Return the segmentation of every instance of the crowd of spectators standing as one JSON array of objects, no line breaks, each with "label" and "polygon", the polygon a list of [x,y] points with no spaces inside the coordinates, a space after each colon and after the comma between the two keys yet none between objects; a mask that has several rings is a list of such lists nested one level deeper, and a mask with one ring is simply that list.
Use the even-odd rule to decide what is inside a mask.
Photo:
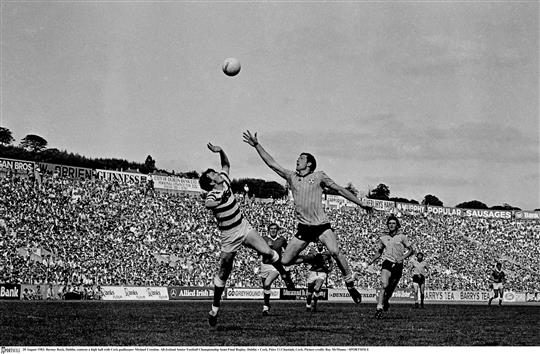
[{"label": "crowd of spectators standing", "polygon": [[[98,285],[169,286],[211,286],[219,254],[219,234],[214,217],[204,206],[204,200],[198,195],[156,193],[143,185],[128,185],[98,180],[74,180],[45,175],[40,183],[24,178],[0,176],[0,283],[36,284],[46,287],[50,284],[81,288],[81,293],[94,291]],[[488,290],[488,274],[497,261],[502,261],[507,275],[507,288],[519,291],[537,291],[540,287],[539,265],[540,245],[540,223],[536,220],[496,219],[414,214],[400,214],[402,230],[413,241],[415,249],[424,253],[430,269],[426,285],[433,290]],[[328,208],[328,214],[341,246],[358,276],[358,288],[375,288],[379,286],[379,263],[364,269],[362,263],[370,260],[377,248],[379,235],[386,230],[385,220],[388,214],[380,211],[368,216],[358,208]],[[286,237],[292,237],[296,227],[292,203],[284,200],[261,203],[239,196],[244,215],[262,235],[270,222],[278,223]],[[254,251],[244,248],[237,255],[228,286],[245,287],[260,287],[258,272],[261,260]],[[305,285],[308,267],[302,265],[292,267],[293,278],[298,286]],[[328,280],[328,287],[344,287],[340,271],[333,271]],[[400,288],[412,287],[409,267],[406,263]]]}]

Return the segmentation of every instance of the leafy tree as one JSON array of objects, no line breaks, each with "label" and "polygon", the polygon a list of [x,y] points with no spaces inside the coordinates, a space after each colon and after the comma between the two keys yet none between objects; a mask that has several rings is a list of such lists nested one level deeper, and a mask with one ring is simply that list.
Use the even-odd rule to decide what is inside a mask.
[{"label": "leafy tree", "polygon": [[357,188],[351,183],[353,182],[349,182],[344,188],[351,192],[354,196],[358,197],[359,192]]},{"label": "leafy tree", "polygon": [[443,202],[437,197],[433,195],[426,195],[423,200],[422,203],[424,205],[439,206],[443,206]]},{"label": "leafy tree", "polygon": [[0,144],[5,145],[10,145],[14,140],[12,133],[9,129],[4,127],[0,127]]},{"label": "leafy tree", "polygon": [[506,203],[505,203],[501,206],[493,206],[489,209],[496,210],[520,210],[522,209],[518,207],[514,207]]},{"label": "leafy tree", "polygon": [[390,201],[406,203],[417,204],[419,204],[419,202],[413,199],[410,200],[405,198],[399,197],[393,197],[388,199],[390,200]]},{"label": "leafy tree", "polygon": [[374,189],[369,192],[367,197],[373,199],[383,200],[387,200],[389,199],[390,191],[389,187],[384,184],[381,183]]},{"label": "leafy tree", "polygon": [[146,174],[154,172],[156,170],[155,161],[151,156],[152,155],[148,155],[144,163],[139,170],[141,171],[139,172]]},{"label": "leafy tree", "polygon": [[46,147],[48,143],[45,139],[40,136],[33,134],[27,134],[21,141],[20,146],[28,151],[35,152],[33,153],[38,152],[42,150]]},{"label": "leafy tree", "polygon": [[475,209],[488,209],[487,205],[477,200],[474,200],[466,202],[459,203],[461,204],[456,205],[456,208]]}]

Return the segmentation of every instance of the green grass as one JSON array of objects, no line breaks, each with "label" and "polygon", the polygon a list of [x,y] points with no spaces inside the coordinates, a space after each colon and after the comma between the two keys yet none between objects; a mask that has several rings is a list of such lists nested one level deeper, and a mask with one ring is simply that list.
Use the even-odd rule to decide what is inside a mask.
[{"label": "green grass", "polygon": [[356,306],[351,303],[320,303],[320,311],[314,314],[305,312],[304,303],[274,301],[270,317],[261,317],[262,302],[243,302],[225,301],[222,306],[217,328],[210,328],[205,320],[210,307],[210,301],[192,302],[183,301],[153,302],[17,302],[2,301],[0,305],[0,346],[228,346],[473,346],[477,345],[532,346],[540,345],[539,327],[540,323],[540,306],[522,306],[488,307],[484,305],[428,305],[425,310],[413,309],[410,304],[394,304],[382,320],[372,319],[374,304]]}]

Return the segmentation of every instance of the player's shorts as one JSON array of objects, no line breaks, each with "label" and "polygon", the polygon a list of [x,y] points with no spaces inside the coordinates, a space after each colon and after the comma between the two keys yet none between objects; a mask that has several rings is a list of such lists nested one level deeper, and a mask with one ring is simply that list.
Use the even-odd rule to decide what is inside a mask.
[{"label": "player's shorts", "polygon": [[316,225],[298,224],[297,231],[295,237],[303,241],[310,242],[318,242],[319,236],[323,234],[327,230],[333,230],[330,223],[324,223],[326,224]]},{"label": "player's shorts", "polygon": [[399,263],[393,262],[389,260],[384,260],[382,264],[382,269],[385,269],[391,272],[391,276],[400,278],[402,276],[403,268],[403,263]]},{"label": "player's shorts", "polygon": [[493,289],[496,290],[503,290],[503,284],[502,282],[500,283],[493,283]]},{"label": "player's shorts", "polygon": [[325,281],[327,277],[327,273],[323,272],[310,271],[308,275],[307,283],[313,283],[319,280]]},{"label": "player's shorts", "polygon": [[425,282],[425,276],[421,274],[414,274],[412,278],[413,283],[417,283],[419,285],[423,285]]},{"label": "player's shorts", "polygon": [[261,279],[267,279],[265,278],[275,277],[279,276],[279,272],[273,265],[269,264],[262,263],[261,266],[259,275]]},{"label": "player's shorts", "polygon": [[245,240],[249,232],[253,230],[252,226],[244,218],[241,223],[237,226],[229,230],[225,230],[221,231],[221,251],[229,253],[236,252],[241,246]]}]

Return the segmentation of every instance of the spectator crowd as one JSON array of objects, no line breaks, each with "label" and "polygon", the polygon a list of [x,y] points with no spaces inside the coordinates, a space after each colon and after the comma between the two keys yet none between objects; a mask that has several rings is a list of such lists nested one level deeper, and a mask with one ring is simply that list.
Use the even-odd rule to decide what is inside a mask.
[{"label": "spectator crowd", "polygon": [[[213,215],[206,209],[201,195],[180,195],[150,192],[143,185],[129,185],[97,180],[76,180],[44,175],[40,184],[28,179],[0,176],[0,283],[32,284],[47,287],[52,284],[68,287],[81,287],[81,293],[105,285],[160,286],[210,286],[218,266],[219,234]],[[427,278],[427,288],[443,290],[488,290],[488,274],[497,261],[502,261],[507,275],[507,288],[517,291],[537,291],[540,287],[539,265],[540,245],[540,223],[536,220],[471,218],[438,215],[400,214],[402,230],[413,241],[415,249],[424,253],[430,269]],[[386,230],[385,220],[388,215],[382,212],[367,215],[354,208],[328,208],[329,216],[342,248],[357,275],[359,288],[375,288],[379,286],[379,264],[363,268],[363,264],[371,259],[377,248],[379,235]],[[286,237],[292,237],[296,227],[292,203],[285,200],[262,203],[239,197],[244,215],[262,235],[270,222],[278,223]],[[260,258],[254,251],[244,248],[238,253],[228,286],[243,287],[259,287]],[[292,268],[293,278],[298,286],[305,285],[308,267],[303,264]],[[337,268],[329,276],[328,287],[344,287],[342,278]],[[408,264],[399,287],[412,287]]]}]

